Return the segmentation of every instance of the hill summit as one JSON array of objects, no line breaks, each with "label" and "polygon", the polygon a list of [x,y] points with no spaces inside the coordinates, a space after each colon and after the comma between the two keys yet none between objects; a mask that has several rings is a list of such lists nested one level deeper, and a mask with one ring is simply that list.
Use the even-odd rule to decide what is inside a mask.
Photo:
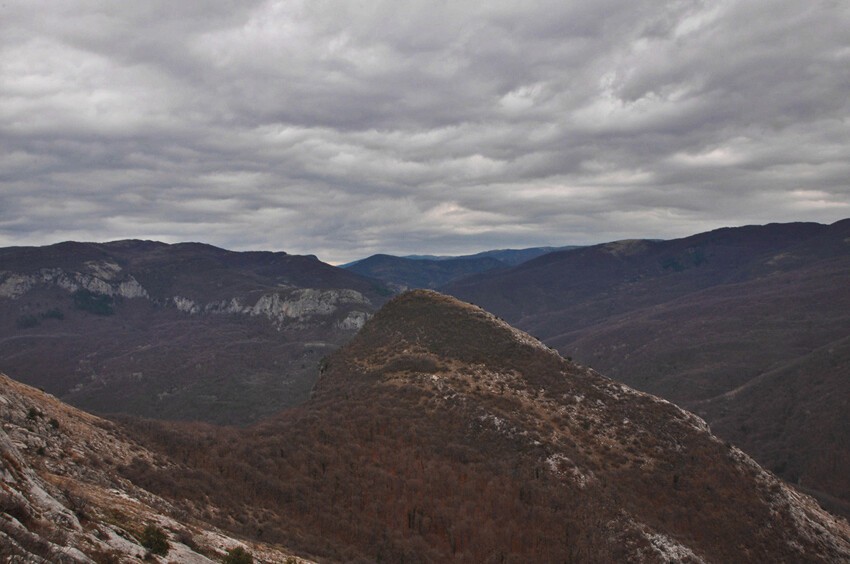
[{"label": "hill summit", "polygon": [[[563,361],[558,354],[531,336],[514,328],[497,317],[476,306],[430,290],[413,290],[393,299],[377,313],[375,321],[367,324],[345,349],[345,353],[334,359],[334,365],[341,362],[345,367],[356,366],[366,378],[382,380],[386,374],[436,371],[445,372],[452,366],[464,364],[505,371],[527,367],[529,362],[543,362],[551,368]],[[335,380],[336,371],[331,371],[322,378],[313,394],[320,393]],[[528,373],[534,381],[546,375],[547,371]]]}]

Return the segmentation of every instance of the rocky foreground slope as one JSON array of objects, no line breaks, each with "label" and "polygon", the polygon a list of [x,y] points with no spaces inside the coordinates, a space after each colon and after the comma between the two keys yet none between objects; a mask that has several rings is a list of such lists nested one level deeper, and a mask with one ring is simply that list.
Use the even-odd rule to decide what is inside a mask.
[{"label": "rocky foreground slope", "polygon": [[[117,563],[148,561],[198,564],[218,562],[230,551],[242,547],[262,562],[301,562],[280,547],[239,540],[175,508],[173,504],[139,487],[120,475],[117,469],[121,466],[143,461],[165,471],[176,466],[159,454],[155,454],[130,438],[116,425],[65,405],[49,395],[0,375],[0,561],[24,563]],[[150,526],[162,531],[170,547],[161,555],[152,554],[145,544],[144,530]]]},{"label": "rocky foreground slope", "polygon": [[732,446],[712,435],[703,420],[665,401],[614,382],[589,369],[567,361],[541,343],[474,306],[430,291],[414,291],[391,300],[346,347],[329,357],[310,402],[249,428],[228,430],[152,422],[130,423],[132,436],[177,464],[166,469],[144,459],[121,467],[122,475],[167,499],[188,513],[201,514],[207,504],[221,509],[207,516],[217,525],[250,538],[278,542],[325,561],[474,562],[842,562],[850,560],[850,528]]},{"label": "rocky foreground slope", "polygon": [[317,361],[349,339],[389,294],[376,282],[308,257],[268,252],[233,252],[206,245],[191,243],[172,245],[147,241],[121,241],[109,243],[64,243],[43,247],[0,248],[0,370],[24,382],[38,386],[79,407],[98,412],[118,412],[172,419],[197,419],[228,423],[246,423],[305,400],[318,375]]}]

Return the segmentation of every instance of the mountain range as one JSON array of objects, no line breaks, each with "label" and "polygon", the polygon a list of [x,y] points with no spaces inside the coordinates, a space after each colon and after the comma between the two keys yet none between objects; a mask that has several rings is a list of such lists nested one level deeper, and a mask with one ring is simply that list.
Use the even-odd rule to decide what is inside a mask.
[{"label": "mountain range", "polygon": [[480,305],[538,337],[564,354],[631,386],[663,397],[704,416],[718,434],[738,445],[781,476],[818,495],[822,503],[850,515],[850,439],[846,415],[850,391],[848,338],[850,327],[850,219],[830,225],[797,223],[722,229],[671,241],[627,240],[545,255],[506,271],[472,277],[446,286],[443,291]]},{"label": "mountain range", "polygon": [[349,339],[391,294],[380,282],[323,263],[311,256],[295,256],[280,252],[233,252],[194,242],[172,245],[147,241],[121,241],[109,243],[64,243],[43,247],[0,248],[0,369],[31,385],[39,386],[76,406],[103,413],[118,412],[170,419],[198,419],[226,423],[245,423],[305,401],[317,377],[319,360]]},{"label": "mountain range", "polygon": [[452,255],[407,255],[402,257],[419,260],[444,260],[467,259],[492,258],[496,259],[508,266],[516,266],[522,263],[542,255],[558,251],[580,248],[581,246],[571,245],[557,247],[549,246],[518,249],[498,249],[483,251],[475,254],[454,256]]},{"label": "mountain range", "polygon": [[[847,524],[820,509],[850,516],[850,430],[846,416],[850,394],[850,219],[830,225],[800,223],[728,228],[669,241],[628,240],[544,254],[512,266],[490,256],[465,259],[370,257],[365,275],[287,253],[233,252],[203,244],[124,241],[0,249],[0,371],[38,389],[0,378],[3,536],[8,558],[111,562],[139,557],[146,524],[155,523],[172,540],[174,561],[205,562],[243,545],[272,563],[295,557],[321,561],[846,561]],[[492,312],[428,290],[407,293],[386,302],[404,286],[440,286],[440,290]],[[105,415],[102,420],[59,402]],[[80,552],[61,552],[63,538]],[[129,514],[123,496],[134,499]]]},{"label": "mountain range", "polygon": [[[349,343],[326,359],[310,400],[245,428],[123,418],[109,422],[83,414],[34,389],[1,379],[3,429],[0,433],[4,482],[24,498],[1,524],[11,549],[34,559],[54,555],[55,545],[43,544],[46,528],[38,522],[49,515],[73,545],[72,563],[107,549],[115,562],[138,554],[146,523],[157,524],[174,549],[163,558],[188,562],[221,555],[236,537],[262,562],[281,562],[295,556],[323,562],[529,562],[837,562],[850,560],[850,526],[760,467],[736,447],[712,435],[702,420],[666,401],[632,389],[562,357],[542,343],[479,308],[431,291],[413,291],[395,298],[374,315]],[[161,508],[154,512],[132,513],[140,506]],[[71,519],[54,518],[74,513],[82,534]],[[109,451],[107,460],[92,454]]]},{"label": "mountain range", "polygon": [[382,254],[374,255],[342,266],[343,268],[361,275],[380,280],[397,291],[418,288],[435,289],[457,280],[479,273],[493,272],[515,266],[532,259],[554,251],[579,248],[573,245],[562,247],[539,247],[523,249],[506,249],[486,251],[472,255],[458,256],[414,255],[404,257]]}]

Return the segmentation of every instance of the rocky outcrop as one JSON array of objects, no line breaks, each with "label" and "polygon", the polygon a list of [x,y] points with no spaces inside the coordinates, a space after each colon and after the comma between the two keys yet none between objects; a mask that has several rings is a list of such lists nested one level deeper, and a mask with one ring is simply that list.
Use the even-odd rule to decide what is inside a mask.
[{"label": "rocky outcrop", "polygon": [[371,316],[370,314],[360,311],[350,311],[347,316],[336,324],[337,327],[344,330],[356,331],[362,328]]},{"label": "rocky outcrop", "polygon": [[[204,313],[217,314],[238,314],[266,317],[279,327],[292,322],[303,322],[314,317],[327,317],[333,315],[346,306],[365,306],[371,308],[372,304],[369,299],[359,292],[348,289],[325,290],[309,288],[302,288],[264,294],[252,305],[247,305],[241,298],[235,297],[230,299],[207,303],[202,305],[187,297],[175,296],[171,300],[175,307],[182,312],[195,315]],[[337,329],[354,330],[361,328],[368,317],[367,313],[355,310],[349,312],[345,318],[336,324]]]},{"label": "rocky outcrop", "polygon": [[7,272],[0,272],[0,297],[10,298],[14,299],[19,297],[32,289],[36,282],[35,276],[30,276]]},{"label": "rocky outcrop", "polygon": [[[196,300],[182,296],[174,296],[167,300],[182,312],[190,314],[239,314],[266,317],[279,327],[292,322],[303,323],[309,318],[331,316],[344,306],[359,305],[372,309],[372,302],[359,291],[348,289],[330,289],[296,288],[263,294],[251,306],[246,297],[237,297],[200,304]],[[131,275],[124,273],[119,265],[109,262],[85,262],[86,272],[68,272],[58,268],[42,269],[36,274],[27,274],[0,271],[0,298],[18,299],[39,286],[60,288],[70,293],[85,290],[93,294],[114,297],[152,299],[146,289]],[[338,329],[355,330],[360,328],[368,317],[367,312],[353,311],[335,325]]]},{"label": "rocky outcrop", "polygon": [[[80,523],[75,515],[46,491],[47,486],[29,466],[4,429],[0,431],[0,508],[4,514],[0,518],[0,541],[6,548],[0,550],[0,556],[21,558],[25,561],[70,562],[91,562],[89,558],[78,549],[62,546],[54,541],[81,534],[82,530]],[[49,534],[38,534],[30,530],[26,524],[38,520]],[[0,402],[8,403],[5,397],[0,396]]]},{"label": "rocky outcrop", "polygon": [[119,277],[120,267],[113,263],[85,263],[89,272],[70,272],[57,268],[44,268],[33,274],[27,274],[4,271],[0,271],[0,297],[17,299],[38,286],[56,286],[71,293],[81,290],[86,290],[94,294],[116,297],[133,298],[149,298],[148,293],[132,275],[124,275]]},{"label": "rocky outcrop", "polygon": [[251,315],[265,315],[271,319],[281,320],[285,318],[293,318],[300,319],[308,316],[333,314],[342,304],[369,304],[369,300],[359,293],[353,290],[326,290],[303,289],[294,291],[287,299],[282,299],[280,293],[262,296],[251,310]]},{"label": "rocky outcrop", "polygon": [[[197,519],[190,519],[171,504],[134,484],[120,475],[120,467],[133,464],[166,469],[172,464],[160,455],[154,455],[142,445],[122,437],[120,429],[111,423],[66,406],[51,396],[0,375],[0,562],[73,564],[99,562],[137,562],[141,560],[203,564],[216,562],[230,549],[241,547],[252,553],[258,562],[305,562],[276,547],[240,541]],[[169,547],[162,559],[152,555],[141,540],[143,531],[150,524],[165,534]]]}]

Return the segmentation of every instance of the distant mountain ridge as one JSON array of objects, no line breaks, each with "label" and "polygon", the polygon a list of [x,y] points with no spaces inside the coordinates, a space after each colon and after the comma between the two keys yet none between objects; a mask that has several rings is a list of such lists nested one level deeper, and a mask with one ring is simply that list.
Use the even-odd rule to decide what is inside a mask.
[{"label": "distant mountain ridge", "polygon": [[397,291],[402,291],[412,288],[435,288],[469,275],[506,268],[505,264],[494,258],[465,258],[438,260],[423,260],[396,257],[389,255],[374,255],[344,268],[349,271],[379,280]]},{"label": "distant mountain ridge", "polygon": [[448,255],[408,255],[401,257],[417,260],[442,260],[463,259],[494,258],[509,266],[515,266],[532,259],[552,252],[569,250],[581,248],[581,246],[575,245],[568,245],[556,247],[550,246],[525,248],[523,249],[499,249],[484,251],[475,254],[454,256]]},{"label": "distant mountain ridge", "polygon": [[475,274],[493,272],[517,265],[550,252],[580,248],[575,246],[563,247],[540,247],[524,249],[507,249],[486,251],[472,255],[451,256],[414,255],[403,257],[383,254],[379,254],[343,265],[343,268],[362,275],[380,280],[398,291],[418,288],[433,289]]},{"label": "distant mountain ridge", "polygon": [[0,249],[0,369],[76,405],[100,412],[125,412],[154,417],[202,419],[224,422],[246,422],[305,400],[318,374],[318,360],[346,341],[392,293],[376,281],[320,262],[315,257],[273,252],[234,252],[199,243],[168,244],[133,240],[107,243],[62,243],[45,247],[17,247]]},{"label": "distant mountain ridge", "polygon": [[816,491],[836,509],[850,515],[850,477],[841,469],[850,463],[850,430],[844,422],[850,383],[850,365],[845,351],[850,328],[850,219],[830,224],[796,223],[721,229],[671,241],[622,241],[542,256],[507,271],[467,278],[443,287],[446,292],[483,306],[570,356],[628,384],[676,402],[705,416],[715,429],[787,479]]}]

